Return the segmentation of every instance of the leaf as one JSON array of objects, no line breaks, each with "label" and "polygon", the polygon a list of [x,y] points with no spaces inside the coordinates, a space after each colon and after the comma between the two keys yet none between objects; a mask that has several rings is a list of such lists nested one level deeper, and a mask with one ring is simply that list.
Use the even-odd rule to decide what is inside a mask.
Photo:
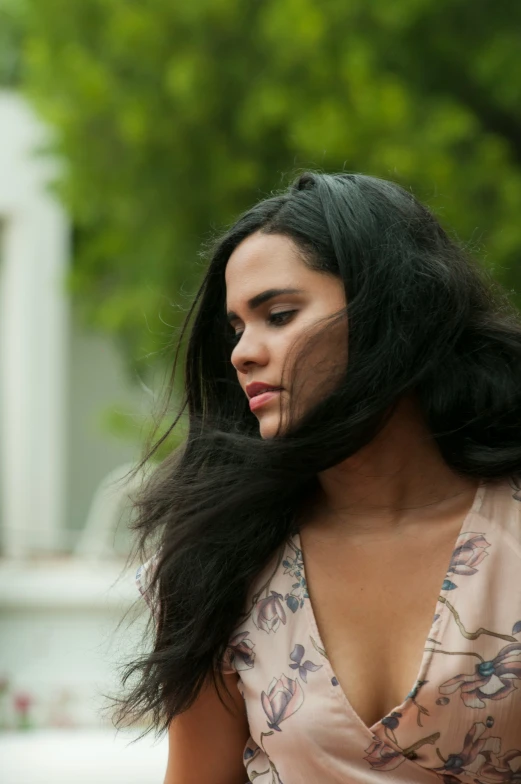
[{"label": "leaf", "polygon": [[451,580],[445,579],[442,586],[442,591],[449,590],[453,590],[457,588],[457,585],[450,581]]},{"label": "leaf", "polygon": [[[23,86],[60,142],[60,193],[74,226],[80,230],[70,280],[82,320],[119,341],[132,377],[141,380],[133,365],[171,364],[160,314],[167,314],[173,333],[185,318],[185,293],[194,289],[203,270],[197,260],[199,240],[212,226],[226,224],[278,184],[278,172],[287,171],[288,161],[315,161],[328,172],[356,169],[396,180],[413,192],[429,194],[429,204],[460,237],[474,237],[475,225],[487,243],[471,242],[519,306],[521,302],[521,265],[511,262],[521,254],[521,159],[518,85],[521,79],[519,48],[521,3],[443,3],[443,14],[435,0],[404,0],[399,4],[361,0],[323,4],[304,1],[243,3],[246,13],[237,13],[238,0],[199,3],[57,0],[47,3],[2,0],[11,9],[0,18],[0,75],[9,85],[16,72],[23,71]],[[393,40],[392,69],[389,65],[388,41]],[[479,94],[479,100],[467,100],[468,94]],[[499,113],[507,122],[494,122]]]},{"label": "leaf", "polygon": [[289,594],[286,600],[286,603],[289,609],[294,613],[298,610],[299,604],[298,599],[294,596]]},{"label": "leaf", "polygon": [[305,648],[300,644],[295,644],[294,648],[290,654],[290,659],[294,662],[300,662],[304,654]]},{"label": "leaf", "polygon": [[322,665],[317,665],[308,660],[306,660],[302,665],[302,667],[309,671],[315,672],[316,671],[322,667]]},{"label": "leaf", "polygon": [[324,649],[319,646],[314,639],[310,636],[310,639],[314,648],[325,658],[328,659],[328,657]]},{"label": "leaf", "polygon": [[513,635],[518,634],[521,630],[521,620],[517,622],[516,622],[513,627],[512,632]]}]

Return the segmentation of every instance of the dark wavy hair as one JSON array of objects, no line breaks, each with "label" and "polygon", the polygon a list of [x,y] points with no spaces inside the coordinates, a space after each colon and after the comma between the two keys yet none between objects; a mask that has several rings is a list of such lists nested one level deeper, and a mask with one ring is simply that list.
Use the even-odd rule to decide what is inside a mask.
[{"label": "dark wavy hair", "polygon": [[[136,551],[143,561],[158,552],[147,593],[155,608],[152,649],[126,665],[122,686],[132,683],[131,691],[119,699],[118,721],[144,719],[159,732],[193,703],[205,681],[211,677],[218,688],[223,683],[218,664],[244,611],[247,593],[253,579],[297,526],[300,505],[318,485],[317,474],[355,454],[381,431],[403,395],[414,395],[444,460],[458,475],[488,480],[521,473],[521,320],[504,291],[465,249],[446,233],[429,210],[398,184],[362,174],[302,173],[285,192],[268,197],[241,215],[231,228],[209,246],[207,271],[182,329],[167,396],[173,391],[181,348],[186,342],[185,389],[178,414],[163,436],[147,451],[136,471],[144,467],[166,437],[188,417],[188,435],[182,444],[151,472],[136,499]],[[230,360],[231,346],[227,340],[225,270],[230,255],[245,238],[258,231],[290,237],[310,268],[341,278],[345,288],[348,318],[348,362],[337,384],[284,433],[263,440]],[[306,367],[305,349],[299,357]]]}]

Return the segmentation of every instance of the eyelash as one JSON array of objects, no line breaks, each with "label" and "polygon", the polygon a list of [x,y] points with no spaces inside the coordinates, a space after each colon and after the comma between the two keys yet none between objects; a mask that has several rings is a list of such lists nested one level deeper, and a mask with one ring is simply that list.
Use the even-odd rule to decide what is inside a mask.
[{"label": "eyelash", "polygon": [[[274,313],[270,315],[268,319],[269,323],[273,326],[281,326],[285,325],[288,321],[290,316],[297,312],[296,310],[289,310]],[[228,341],[232,346],[236,346],[240,340],[243,333],[234,333],[228,336]],[[277,321],[275,320],[281,317],[285,317],[282,322]]]}]

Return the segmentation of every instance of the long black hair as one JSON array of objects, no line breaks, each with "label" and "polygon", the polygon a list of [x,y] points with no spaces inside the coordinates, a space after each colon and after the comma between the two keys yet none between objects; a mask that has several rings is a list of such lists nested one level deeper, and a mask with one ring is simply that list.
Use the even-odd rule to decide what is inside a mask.
[{"label": "long black hair", "polygon": [[[143,561],[157,553],[147,593],[155,608],[152,650],[129,663],[122,683],[133,682],[130,693],[120,699],[119,721],[147,717],[159,733],[192,704],[208,677],[222,685],[219,666],[229,640],[242,615],[250,583],[297,525],[299,504],[317,485],[318,473],[350,457],[376,437],[403,395],[414,395],[444,460],[456,474],[487,480],[521,473],[521,321],[505,292],[467,251],[445,232],[431,212],[402,187],[385,180],[358,174],[301,173],[286,191],[266,198],[247,211],[209,247],[207,273],[189,311],[179,345],[188,337],[184,373],[185,391],[176,420],[145,456],[138,469],[146,465],[163,439],[188,416],[188,434],[183,444],[153,470],[136,501],[137,550]],[[230,255],[245,238],[258,231],[290,237],[310,268],[337,276],[344,283],[347,305],[348,361],[335,386],[284,432],[271,439],[260,439],[258,421],[251,412],[230,360],[231,346],[227,340],[225,270]],[[169,391],[173,390],[179,354],[178,346]]]}]

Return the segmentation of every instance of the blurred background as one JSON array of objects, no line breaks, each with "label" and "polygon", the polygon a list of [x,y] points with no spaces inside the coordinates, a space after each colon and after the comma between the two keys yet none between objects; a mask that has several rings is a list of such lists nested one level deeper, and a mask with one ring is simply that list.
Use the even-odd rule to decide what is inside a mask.
[{"label": "blurred background", "polygon": [[[433,208],[442,221],[492,272],[521,307],[521,5],[513,0],[322,0],[192,0],[188,2],[111,0],[0,0],[0,779],[6,784],[81,782],[156,784],[164,779],[166,740],[128,745],[132,732],[115,733],[102,693],[118,689],[118,667],[137,650],[145,617],[133,581],[136,563],[128,567],[131,487],[115,484],[140,457],[172,359],[180,326],[203,270],[201,247],[241,211],[289,182],[296,172],[308,167],[369,173],[400,182]],[[118,625],[130,612],[136,623]],[[158,457],[175,446],[170,440]]]}]

